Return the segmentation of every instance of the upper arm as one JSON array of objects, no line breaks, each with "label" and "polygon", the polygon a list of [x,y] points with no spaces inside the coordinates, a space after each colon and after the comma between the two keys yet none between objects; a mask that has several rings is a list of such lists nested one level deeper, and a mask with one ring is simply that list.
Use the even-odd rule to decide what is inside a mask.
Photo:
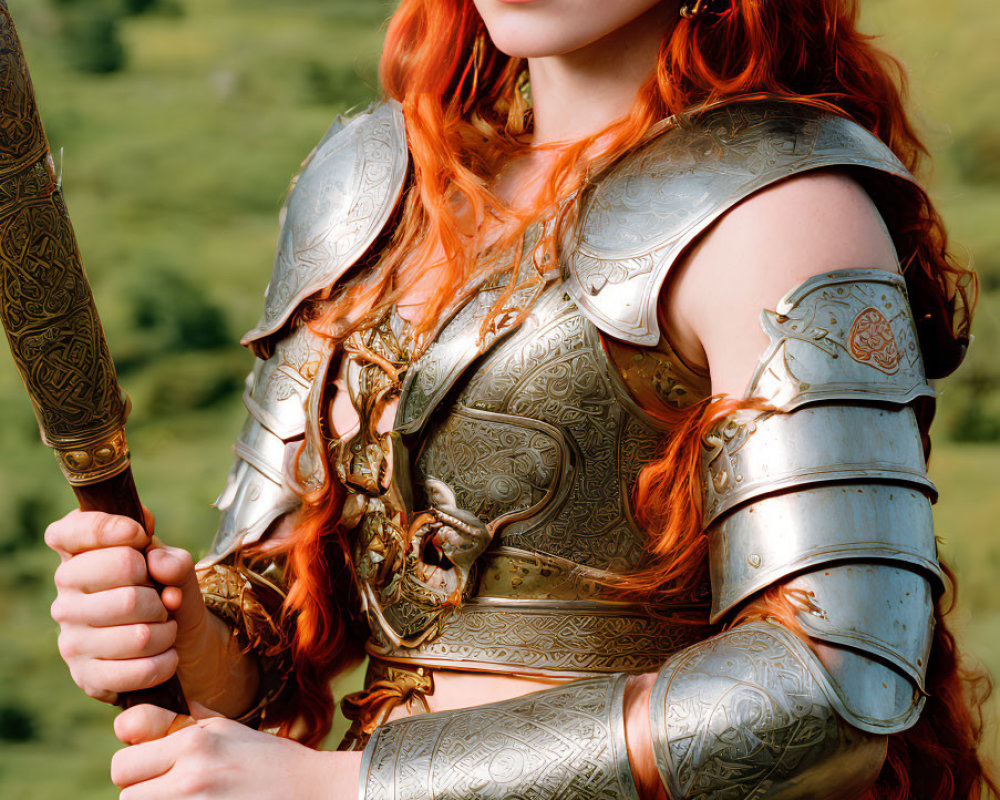
[{"label": "upper arm", "polygon": [[674,345],[690,362],[710,368],[713,393],[742,397],[769,341],[760,324],[761,309],[774,309],[781,297],[812,276],[836,269],[873,268],[897,271],[897,261],[892,242],[877,210],[863,188],[844,172],[822,171],[796,176],[757,193],[733,209],[700,238],[676,266],[660,301],[666,332]]}]

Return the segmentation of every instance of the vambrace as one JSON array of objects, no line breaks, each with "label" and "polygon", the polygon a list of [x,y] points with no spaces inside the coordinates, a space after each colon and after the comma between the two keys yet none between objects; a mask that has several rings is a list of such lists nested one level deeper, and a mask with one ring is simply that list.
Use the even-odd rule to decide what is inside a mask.
[{"label": "vambrace", "polygon": [[500,800],[504,798],[564,798],[575,800],[639,800],[626,749],[623,703],[627,675],[619,674],[580,680],[506,701],[466,709],[414,716],[387,723],[376,730],[365,749],[361,769],[360,800]]}]

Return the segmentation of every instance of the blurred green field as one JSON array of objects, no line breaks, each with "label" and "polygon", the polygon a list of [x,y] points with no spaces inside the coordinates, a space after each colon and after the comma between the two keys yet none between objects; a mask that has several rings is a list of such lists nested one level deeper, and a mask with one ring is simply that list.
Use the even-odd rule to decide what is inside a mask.
[{"label": "blurred green field", "polygon": [[[215,526],[214,498],[229,468],[230,447],[243,419],[238,395],[251,358],[234,344],[259,314],[277,231],[276,215],[291,176],[336,114],[365,103],[375,94],[375,67],[389,0],[165,0],[161,9],[128,19],[121,29],[126,69],[105,75],[82,74],[71,65],[54,7],[46,0],[7,0],[18,22],[86,263],[134,412],[129,430],[140,493],[157,514],[161,537],[199,552],[207,546]],[[941,406],[932,472],[943,494],[936,511],[943,551],[960,575],[960,605],[954,616],[968,651],[1000,674],[1000,545],[993,531],[1000,514],[1000,117],[997,86],[1000,5],[993,0],[864,0],[867,26],[910,67],[916,117],[936,159],[936,170],[926,178],[960,248],[970,253],[982,275],[984,288],[969,362],[958,376],[940,386]],[[48,615],[55,557],[39,544],[45,523],[73,506],[50,454],[38,444],[36,426],[5,349],[0,354],[0,557],[0,796],[6,800],[45,800],[56,797],[103,800],[117,796],[107,777],[109,756],[118,747],[110,729],[113,711],[88,700],[74,687],[56,652],[56,630]]]}]

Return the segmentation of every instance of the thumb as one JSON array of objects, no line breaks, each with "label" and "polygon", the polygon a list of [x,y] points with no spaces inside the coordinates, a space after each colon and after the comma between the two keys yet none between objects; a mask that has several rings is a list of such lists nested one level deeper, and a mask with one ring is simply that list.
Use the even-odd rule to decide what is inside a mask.
[{"label": "thumb", "polygon": [[203,624],[206,612],[199,587],[192,557],[187,551],[180,548],[168,547],[154,537],[151,548],[147,552],[147,563],[150,577],[163,586],[162,601],[178,625],[178,639],[183,639],[185,634],[196,629]]},{"label": "thumb", "polygon": [[114,730],[117,737],[123,744],[134,745],[159,739],[186,727],[195,724],[196,720],[191,716],[180,714],[149,704],[142,704],[122,711],[114,720]]}]

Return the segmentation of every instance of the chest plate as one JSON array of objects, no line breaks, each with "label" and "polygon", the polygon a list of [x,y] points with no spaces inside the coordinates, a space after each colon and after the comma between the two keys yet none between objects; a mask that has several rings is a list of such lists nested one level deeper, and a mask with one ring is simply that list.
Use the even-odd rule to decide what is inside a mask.
[{"label": "chest plate", "polygon": [[623,600],[612,590],[620,576],[642,565],[646,541],[632,514],[631,498],[640,469],[657,456],[667,431],[634,401],[632,387],[638,379],[665,404],[675,407],[701,399],[707,392],[704,382],[668,353],[634,353],[635,376],[612,361],[602,335],[557,282],[538,292],[521,324],[483,331],[483,322],[501,289],[484,288],[453,316],[406,374],[395,427],[409,447],[416,508],[431,504],[419,495],[419,486],[447,486],[455,505],[487,529],[492,541],[476,563],[468,598],[445,611],[433,633],[405,647],[373,626],[372,653],[393,660],[539,674],[650,669],[673,651],[705,636],[703,597],[670,610],[691,624],[651,617],[647,609]]}]

